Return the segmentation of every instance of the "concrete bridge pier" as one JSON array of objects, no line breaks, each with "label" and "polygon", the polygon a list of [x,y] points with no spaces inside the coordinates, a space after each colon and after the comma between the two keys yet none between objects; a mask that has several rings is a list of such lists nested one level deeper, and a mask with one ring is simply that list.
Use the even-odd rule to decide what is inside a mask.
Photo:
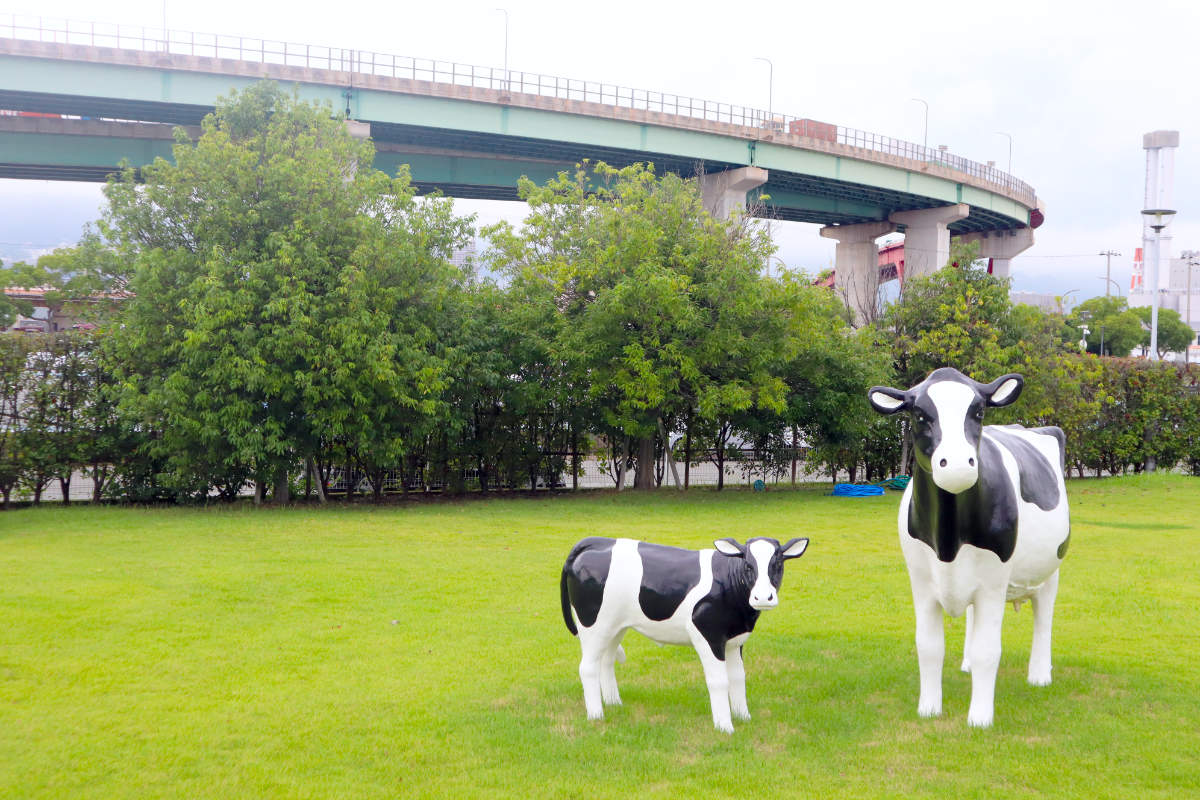
[{"label": "concrete bridge pier", "polygon": [[1034,236],[1032,227],[1006,230],[988,231],[966,234],[956,238],[963,243],[978,242],[980,246],[979,257],[992,259],[992,274],[997,277],[1006,278],[1010,276],[1011,262],[1015,256],[1028,249],[1034,244]]},{"label": "concrete bridge pier", "polygon": [[887,221],[872,222],[822,227],[819,235],[837,240],[835,252],[835,291],[844,301],[854,315],[856,323],[860,325],[874,318],[877,311],[879,279],[878,250],[874,240],[896,230],[896,225]]},{"label": "concrete bridge pier", "polygon": [[905,278],[929,275],[944,267],[949,259],[950,243],[950,233],[947,226],[951,223],[969,216],[970,207],[965,202],[954,205],[890,213],[889,220],[893,223],[906,226],[905,243]]},{"label": "concrete bridge pier", "polygon": [[768,176],[767,170],[752,165],[700,176],[700,183],[703,204],[712,216],[721,219],[726,219],[735,211],[745,210],[747,192],[766,183]]}]

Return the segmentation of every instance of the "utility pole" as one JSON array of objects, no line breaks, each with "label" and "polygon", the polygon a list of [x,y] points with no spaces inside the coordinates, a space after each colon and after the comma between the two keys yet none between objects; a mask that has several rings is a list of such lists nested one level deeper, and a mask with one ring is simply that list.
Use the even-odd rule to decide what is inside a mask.
[{"label": "utility pole", "polygon": [[1106,284],[1106,298],[1110,296],[1111,276],[1111,259],[1114,255],[1120,257],[1121,253],[1111,250],[1107,250],[1099,253],[1099,255],[1106,257],[1106,280],[1108,281]]},{"label": "utility pole", "polygon": [[1191,346],[1196,342],[1196,333],[1192,325],[1191,307],[1192,279],[1192,268],[1200,263],[1200,251],[1192,251],[1184,251],[1181,255],[1185,260],[1185,265],[1187,270],[1186,287],[1186,323],[1192,330],[1192,338],[1184,352],[1184,365],[1188,365]]}]

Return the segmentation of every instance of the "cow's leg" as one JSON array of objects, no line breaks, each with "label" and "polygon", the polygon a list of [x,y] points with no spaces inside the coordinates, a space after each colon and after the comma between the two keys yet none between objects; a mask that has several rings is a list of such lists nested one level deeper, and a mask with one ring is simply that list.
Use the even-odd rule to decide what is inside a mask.
[{"label": "cow's leg", "polygon": [[1058,586],[1059,573],[1057,569],[1032,596],[1032,606],[1034,615],[1033,636],[1028,673],[1028,682],[1038,687],[1051,684],[1051,637],[1054,608]]},{"label": "cow's leg", "polygon": [[1001,653],[1001,634],[1005,600],[1004,587],[996,591],[990,591],[986,597],[976,597],[970,649],[972,692],[968,715],[968,724],[973,727],[990,727],[993,721],[995,684]]},{"label": "cow's leg", "polygon": [[967,605],[965,612],[965,627],[963,649],[963,657],[960,669],[962,672],[967,673],[971,672],[970,655],[970,648],[971,642],[974,610],[972,605]]},{"label": "cow's leg", "polygon": [[731,641],[726,648],[726,666],[729,684],[729,700],[732,717],[743,720],[749,720],[751,716],[747,705],[745,675],[742,646],[740,643],[735,646]]},{"label": "cow's leg", "polygon": [[588,719],[604,719],[601,684],[601,664],[607,642],[606,637],[600,635],[595,631],[586,631],[580,628],[579,635],[582,653],[579,672],[583,688],[585,704]]},{"label": "cow's leg", "polygon": [[603,704],[609,705],[622,705],[615,674],[615,664],[621,651],[621,642],[624,630],[616,635],[605,649],[601,660],[600,685]]},{"label": "cow's leg", "polygon": [[942,711],[942,673],[945,651],[943,610],[933,594],[927,590],[914,585],[913,590],[916,619],[916,633],[915,640],[918,656],[920,679],[920,692],[917,712],[923,717],[939,716]]},{"label": "cow's leg", "polygon": [[707,640],[697,629],[691,628],[688,633],[701,660],[707,686],[709,690],[711,707],[714,725],[719,730],[728,734],[733,732],[730,704],[729,688],[730,683],[726,660],[717,656]]}]

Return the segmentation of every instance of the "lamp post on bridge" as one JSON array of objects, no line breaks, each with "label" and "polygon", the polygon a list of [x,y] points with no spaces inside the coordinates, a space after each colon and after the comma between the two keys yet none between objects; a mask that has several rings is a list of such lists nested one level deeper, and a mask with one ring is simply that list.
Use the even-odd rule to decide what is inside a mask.
[{"label": "lamp post on bridge", "polygon": [[928,146],[928,122],[929,106],[928,102],[923,99],[914,97],[910,100],[921,103],[924,107],[924,123],[923,144],[923,148],[927,150]]},{"label": "lamp post on bridge", "polygon": [[1008,140],[1008,153],[1007,174],[1011,176],[1012,174],[1012,151],[1013,139],[1011,134],[1005,132],[997,131],[996,135],[1005,136]]},{"label": "lamp post on bridge", "polygon": [[773,122],[774,124],[773,113],[773,63],[769,58],[763,57],[754,57],[753,60],[758,61],[762,61],[768,64],[769,68],[768,99],[768,128],[774,132]]},{"label": "lamp post on bridge", "polygon": [[511,93],[509,78],[508,61],[509,29],[509,15],[507,10],[503,8],[495,8],[494,10],[504,14],[504,41],[503,62],[504,78],[503,82],[505,93]]}]

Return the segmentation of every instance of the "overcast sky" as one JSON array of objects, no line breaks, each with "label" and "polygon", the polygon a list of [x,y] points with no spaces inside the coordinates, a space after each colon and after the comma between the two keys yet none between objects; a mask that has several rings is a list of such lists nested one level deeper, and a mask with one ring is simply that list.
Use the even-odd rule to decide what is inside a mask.
[{"label": "overcast sky", "polygon": [[[1132,253],[1140,244],[1145,159],[1141,135],[1157,128],[1182,132],[1176,163],[1172,256],[1200,245],[1200,4],[1171,0],[1154,4],[1123,2],[819,2],[537,2],[533,0],[447,0],[439,3],[291,2],[285,5],[211,0],[201,3],[166,0],[166,23],[171,29],[222,33],[499,66],[504,54],[504,5],[509,15],[509,68],[611,83],[763,108],[768,102],[768,67],[755,56],[774,61],[774,111],[826,121],[921,143],[925,109],[911,97],[929,102],[929,145],[945,144],[956,154],[1005,167],[1012,134],[1012,172],[1035,188],[1047,211],[1035,246],[1013,262],[1014,289],[1061,292],[1078,289],[1071,299],[1104,293],[1102,250],[1118,250],[1112,274],[1127,293]],[[83,224],[95,216],[100,197],[98,185],[0,180],[0,253],[9,259],[22,248],[41,249],[75,241]],[[9,0],[0,13],[28,14],[162,27],[163,2],[55,0]],[[781,259],[814,272],[833,264],[833,241],[819,238],[815,224],[775,223]],[[482,221],[521,217],[520,205],[459,201],[460,210],[480,212]]]}]

